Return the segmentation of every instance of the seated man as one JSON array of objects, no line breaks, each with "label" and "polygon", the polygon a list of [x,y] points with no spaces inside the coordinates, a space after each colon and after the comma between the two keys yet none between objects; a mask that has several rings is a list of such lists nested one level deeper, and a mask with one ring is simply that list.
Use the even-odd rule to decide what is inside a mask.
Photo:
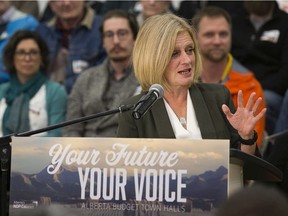
[{"label": "seated man", "polygon": [[[103,23],[101,27],[101,31],[103,40],[103,45],[108,55],[102,64],[91,68],[81,74],[77,80],[73,88],[68,100],[67,120],[71,120],[93,114],[118,108],[123,100],[131,96],[136,92],[138,85],[137,81],[135,77],[131,63],[131,56],[138,29],[137,21],[133,15],[121,10],[113,10],[104,15]],[[64,129],[64,136],[89,137],[101,136],[104,137],[115,137],[118,124],[118,115],[113,114],[108,116],[103,117],[78,124],[72,125]]]},{"label": "seated man", "polygon": [[[237,106],[237,95],[239,90],[242,90],[244,97],[244,101],[246,104],[252,91],[256,93],[256,97],[262,97],[264,100],[264,94],[261,86],[251,72],[234,59],[230,53],[231,41],[231,19],[229,14],[224,9],[213,6],[208,6],[197,12],[192,21],[193,24],[197,30],[197,36],[202,57],[203,65],[203,70],[201,80],[208,83],[221,83],[227,86],[231,93],[235,106]],[[265,128],[265,118],[263,118],[256,124],[256,130],[258,134],[258,138],[257,143],[259,148],[261,145]],[[258,112],[265,107],[264,101],[259,107]]]},{"label": "seated man", "polygon": [[42,36],[44,38],[50,49],[51,63],[50,71],[51,75],[51,79],[60,83],[64,84],[69,94],[75,81],[80,73],[89,67],[94,66],[102,62],[106,54],[102,46],[101,37],[99,29],[101,22],[101,17],[97,16],[92,8],[86,6],[85,1],[83,0],[75,1],[59,0],[57,1],[50,1],[49,5],[55,15],[50,21],[41,24],[37,30]]}]

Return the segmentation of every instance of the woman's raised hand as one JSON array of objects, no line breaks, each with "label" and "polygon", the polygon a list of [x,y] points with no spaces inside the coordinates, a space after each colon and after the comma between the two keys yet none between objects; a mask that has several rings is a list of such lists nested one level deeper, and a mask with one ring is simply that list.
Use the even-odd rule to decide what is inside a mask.
[{"label": "woman's raised hand", "polygon": [[241,90],[239,90],[238,93],[238,106],[235,113],[233,115],[231,112],[228,106],[224,104],[222,105],[222,109],[231,125],[237,130],[242,139],[249,139],[253,138],[253,135],[256,124],[265,114],[267,109],[263,108],[257,115],[257,110],[263,99],[261,97],[257,98],[255,103],[255,97],[256,93],[255,92],[251,93],[251,94],[247,103],[244,107],[243,100],[243,94]]}]

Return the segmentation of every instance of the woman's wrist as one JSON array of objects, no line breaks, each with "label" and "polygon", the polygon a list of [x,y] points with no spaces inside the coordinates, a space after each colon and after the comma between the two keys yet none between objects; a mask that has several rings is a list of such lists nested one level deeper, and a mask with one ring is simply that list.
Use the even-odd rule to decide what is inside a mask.
[{"label": "woman's wrist", "polygon": [[256,140],[257,142],[258,136],[258,135],[256,131],[254,130],[252,135],[248,136],[245,136],[245,138],[242,138],[240,134],[238,139],[241,144],[247,145],[251,145],[255,144]]}]

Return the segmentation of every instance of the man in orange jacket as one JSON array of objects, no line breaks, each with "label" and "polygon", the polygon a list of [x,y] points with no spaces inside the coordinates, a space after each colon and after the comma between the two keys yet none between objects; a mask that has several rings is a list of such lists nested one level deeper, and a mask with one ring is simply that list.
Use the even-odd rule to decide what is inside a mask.
[{"label": "man in orange jacket", "polygon": [[[208,6],[199,11],[196,14],[192,20],[193,25],[197,31],[197,36],[202,56],[203,66],[202,81],[209,83],[221,83],[227,86],[231,93],[235,106],[237,106],[237,94],[239,90],[243,90],[244,100],[245,104],[248,101],[249,97],[252,92],[256,92],[256,98],[261,97],[265,100],[264,95],[261,85],[254,76],[254,74],[244,67],[236,60],[233,57],[230,53],[231,43],[231,19],[228,13],[224,9],[212,6]],[[265,118],[263,118],[256,124],[256,129],[258,136],[257,144],[260,149],[261,147],[265,129]],[[265,107],[265,102],[263,99],[263,103],[259,107],[258,112]]]}]

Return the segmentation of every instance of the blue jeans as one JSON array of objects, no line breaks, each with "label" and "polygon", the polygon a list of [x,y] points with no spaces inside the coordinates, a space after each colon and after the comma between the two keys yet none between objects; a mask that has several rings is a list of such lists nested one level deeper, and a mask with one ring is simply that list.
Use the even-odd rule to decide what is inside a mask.
[{"label": "blue jeans", "polygon": [[276,122],[275,129],[275,133],[281,132],[288,129],[288,91],[287,89],[282,103],[282,104],[278,118]]},{"label": "blue jeans", "polygon": [[273,91],[269,90],[264,90],[264,94],[266,103],[267,110],[266,115],[266,126],[265,128],[268,134],[270,135],[274,133],[275,131],[276,123],[278,119],[283,100],[283,96],[282,96],[278,94]]}]

